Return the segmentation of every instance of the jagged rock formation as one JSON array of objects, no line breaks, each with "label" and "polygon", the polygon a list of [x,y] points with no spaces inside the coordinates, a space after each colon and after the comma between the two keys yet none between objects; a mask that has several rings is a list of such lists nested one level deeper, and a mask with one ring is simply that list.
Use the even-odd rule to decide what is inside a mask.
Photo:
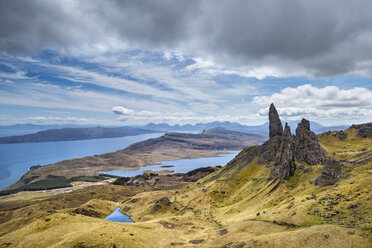
[{"label": "jagged rock formation", "polygon": [[270,105],[269,117],[270,125],[269,124],[270,139],[261,146],[261,151],[259,163],[269,163],[272,167],[271,173],[268,179],[273,179],[278,178],[283,179],[287,179],[294,174],[296,167],[296,162],[303,162],[310,165],[321,164],[325,164],[327,161],[324,150],[322,149],[314,132],[310,131],[310,122],[303,118],[296,129],[296,136],[293,136],[287,123],[283,132],[280,118],[273,104]]},{"label": "jagged rock formation", "polygon": [[310,129],[310,122],[303,118],[296,129],[296,135],[292,134],[287,122],[283,131],[281,127],[281,121],[273,104],[271,104],[269,113],[270,125],[270,139],[260,146],[252,146],[245,149],[243,156],[238,156],[226,165],[224,171],[233,170],[241,170],[244,165],[240,161],[252,161],[258,157],[257,163],[268,166],[271,170],[268,180],[277,179],[288,179],[295,174],[296,168],[296,164],[303,168],[304,164],[311,165],[326,165],[322,171],[322,175],[317,180],[318,185],[326,185],[334,183],[340,176],[340,163],[331,159],[326,157],[324,149],[320,145],[317,136]]},{"label": "jagged rock formation", "polygon": [[318,139],[314,132],[310,131],[310,124],[308,120],[304,119],[303,118],[296,129],[295,146],[295,156],[298,161],[305,162],[310,165],[320,164],[324,164],[327,160],[325,155],[325,151],[321,147],[318,141]]},{"label": "jagged rock formation", "polygon": [[[317,136],[310,129],[310,122],[303,118],[296,129],[296,136],[292,135],[289,126],[286,124],[284,131],[282,129],[281,121],[274,105],[271,103],[269,114],[270,125],[269,126],[270,139],[261,146],[256,148],[255,149],[259,156],[258,163],[261,164],[269,164],[271,167],[271,172],[269,178],[269,180],[277,178],[282,179],[287,179],[294,175],[296,168],[296,162],[305,163],[309,165],[322,164],[332,164],[329,159],[325,156],[325,152],[319,143]],[[331,182],[333,178],[337,178],[336,174],[338,175],[336,168],[341,167],[338,163],[333,166],[329,166],[324,170],[323,181]],[[319,183],[320,185],[324,183]]]},{"label": "jagged rock formation", "polygon": [[277,135],[280,136],[282,135],[283,131],[282,123],[281,122],[279,116],[275,107],[272,102],[271,106],[270,104],[269,115],[269,137],[272,138]]}]

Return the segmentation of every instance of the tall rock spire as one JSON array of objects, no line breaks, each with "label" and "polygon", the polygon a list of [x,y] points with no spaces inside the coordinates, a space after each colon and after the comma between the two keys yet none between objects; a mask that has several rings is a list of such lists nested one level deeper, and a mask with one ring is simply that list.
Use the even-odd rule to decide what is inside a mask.
[{"label": "tall rock spire", "polygon": [[270,105],[269,114],[269,137],[271,138],[278,135],[279,136],[281,136],[283,133],[283,127],[277,111],[273,103]]},{"label": "tall rock spire", "polygon": [[269,179],[279,178],[284,179],[289,179],[294,173],[296,168],[294,152],[294,138],[287,123],[286,122],[285,128],[283,134],[280,138],[281,140],[281,144],[279,148],[276,153],[275,161],[274,162],[274,166],[272,167]]},{"label": "tall rock spire", "polygon": [[319,164],[324,164],[327,160],[325,152],[320,145],[317,137],[315,133],[310,130],[310,122],[303,118],[296,129],[295,153],[296,158],[298,161],[305,162],[310,165]]}]

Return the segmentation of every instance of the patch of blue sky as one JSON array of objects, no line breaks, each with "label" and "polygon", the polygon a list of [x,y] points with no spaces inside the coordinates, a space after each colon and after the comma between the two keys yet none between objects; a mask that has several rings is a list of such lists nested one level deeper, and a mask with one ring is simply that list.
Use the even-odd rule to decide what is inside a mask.
[{"label": "patch of blue sky", "polygon": [[0,64],[0,72],[9,73],[14,73],[18,71],[13,67],[10,66],[10,64],[2,62],[4,61],[2,60],[0,60],[1,61]]},{"label": "patch of blue sky", "polygon": [[[372,82],[371,78],[368,78],[364,77],[354,74],[350,73],[352,74],[347,74],[335,76],[329,78],[325,80],[324,81],[324,86],[331,85],[337,86],[343,89],[351,89],[357,87],[361,87],[366,88],[372,90]],[[317,80],[314,80],[314,86],[316,81]]]},{"label": "patch of blue sky", "polygon": [[[68,117],[85,118],[89,118],[93,119],[97,118],[98,112],[85,110],[64,109],[58,108],[43,107],[33,106],[18,105],[6,104],[0,104],[0,111],[2,115],[8,115],[13,117],[36,116],[50,116],[63,118]],[[112,120],[114,118],[112,114],[108,111],[107,113],[103,112],[99,112],[100,119]]]},{"label": "patch of blue sky", "polygon": [[[67,110],[44,107],[27,106],[23,105],[2,104],[0,104],[0,111],[2,114],[15,116],[16,117],[22,117],[26,115],[29,116],[36,116],[40,115],[41,112],[48,111],[53,111],[56,113],[63,114],[68,114],[72,112],[74,110],[66,109]],[[76,111],[76,115],[77,114],[82,111]]]},{"label": "patch of blue sky", "polygon": [[100,68],[100,64],[95,62],[87,61],[78,57],[68,56],[62,55],[57,52],[57,51],[47,49],[42,51],[36,56],[31,57],[38,61],[47,62],[48,64],[57,65],[61,65],[75,67],[81,67],[85,69],[90,70],[98,69]]},{"label": "patch of blue sky", "polygon": [[21,81],[19,80],[17,80],[17,83],[10,83],[12,84],[4,83],[0,83],[0,92],[17,93],[18,93],[20,88],[19,88],[21,84]]},{"label": "patch of blue sky", "polygon": [[195,60],[188,58],[186,58],[186,59],[182,61],[178,61],[177,59],[172,59],[173,65],[174,63],[173,69],[176,70],[180,70],[186,68],[188,66],[196,63]]}]

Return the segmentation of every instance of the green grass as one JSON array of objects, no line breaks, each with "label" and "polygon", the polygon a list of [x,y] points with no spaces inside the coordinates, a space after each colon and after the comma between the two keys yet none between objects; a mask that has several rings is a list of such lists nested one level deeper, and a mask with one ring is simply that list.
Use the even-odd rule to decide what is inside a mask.
[{"label": "green grass", "polygon": [[199,168],[192,170],[188,172],[187,171],[187,176],[192,176],[198,173],[199,172],[206,172],[211,173],[215,171],[215,168],[209,167],[203,167]]},{"label": "green grass", "polygon": [[101,181],[109,178],[106,176],[79,176],[77,177],[73,177],[69,179],[71,183],[72,182],[76,181],[91,182],[96,182]]},{"label": "green grass", "polygon": [[100,175],[98,176],[83,176],[73,177],[69,179],[60,178],[52,179],[42,179],[37,181],[20,187],[16,189],[4,190],[0,191],[0,196],[2,196],[16,193],[22,191],[32,191],[45,190],[56,189],[61,188],[72,187],[71,182],[79,181],[86,182],[98,182],[109,178],[111,178],[105,175]]}]

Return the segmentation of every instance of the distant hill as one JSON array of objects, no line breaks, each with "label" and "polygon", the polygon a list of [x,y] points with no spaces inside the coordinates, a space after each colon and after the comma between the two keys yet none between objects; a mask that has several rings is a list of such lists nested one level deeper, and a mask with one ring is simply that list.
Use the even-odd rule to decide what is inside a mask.
[{"label": "distant hill", "polygon": [[137,135],[157,132],[155,131],[149,130],[131,127],[88,127],[86,128],[71,128],[51,129],[37,132],[37,133],[23,135],[3,137],[0,137],[0,144],[23,143],[44,142],[67,141],[80,140],[95,139],[108,138],[112,138]]},{"label": "distant hill", "polygon": [[[229,130],[241,132],[258,134],[268,136],[269,123],[267,122],[261,125],[251,126],[245,125],[235,122],[227,122],[229,121],[222,122],[214,121],[216,122],[202,123],[198,123],[193,125],[189,124],[183,125],[170,125],[166,123],[161,123],[157,124],[153,123],[150,123],[142,127],[143,128],[152,130],[163,131],[177,131],[175,132],[183,131],[187,131],[198,132],[214,128],[221,127]],[[318,134],[327,131],[337,131],[345,129],[349,127],[347,125],[333,126],[324,126],[316,122],[310,122],[311,128],[314,132]],[[292,132],[294,132],[300,120],[295,120],[288,123],[291,128]],[[283,121],[283,126],[285,124]]]},{"label": "distant hill", "polygon": [[51,129],[72,128],[81,128],[92,127],[95,125],[87,125],[67,124],[58,124],[42,125],[38,125],[29,123],[27,124],[20,124],[10,125],[0,126],[0,137],[13,136],[18,135],[22,135],[34,133],[45,130]]}]

